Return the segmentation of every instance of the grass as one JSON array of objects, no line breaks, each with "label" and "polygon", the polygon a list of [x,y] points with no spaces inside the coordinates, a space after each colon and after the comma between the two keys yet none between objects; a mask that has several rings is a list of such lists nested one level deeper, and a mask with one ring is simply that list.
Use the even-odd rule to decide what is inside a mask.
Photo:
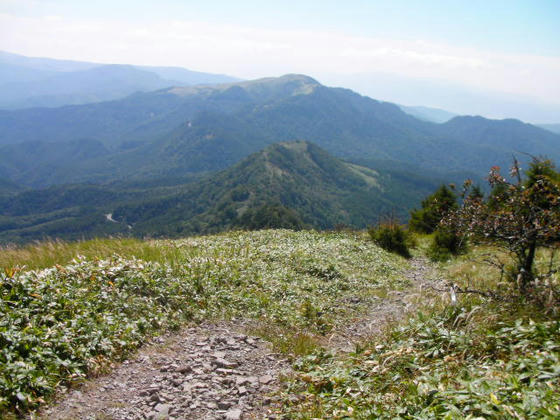
[{"label": "grass", "polygon": [[309,355],[317,351],[320,347],[319,341],[316,336],[302,331],[279,327],[278,326],[262,324],[249,329],[248,333],[258,336],[272,344],[273,351],[287,355],[293,360],[296,358]]},{"label": "grass", "polygon": [[[99,240],[74,243],[52,242],[8,250],[0,255],[4,269],[0,277],[0,417],[17,416],[43,403],[61,386],[70,386],[104,369],[113,361],[125,358],[151,336],[194,320],[240,317],[253,319],[251,332],[271,342],[276,352],[290,353],[297,376],[286,381],[284,415],[288,418],[400,418],[404,419],[521,418],[560,418],[560,317],[555,309],[532,300],[511,299],[511,285],[501,281],[499,270],[483,262],[489,257],[508,258],[492,247],[472,246],[469,253],[436,265],[444,277],[462,287],[497,290],[509,299],[497,302],[475,294],[459,295],[459,305],[449,307],[448,301],[422,295],[415,298],[425,302],[419,313],[389,327],[372,341],[360,344],[352,355],[330,353],[320,346],[322,336],[342,327],[366,309],[373,297],[383,298],[408,284],[402,277],[408,266],[406,260],[378,248],[362,234],[347,232],[297,232],[284,231],[236,232],[173,241]],[[422,256],[429,242],[429,237],[418,237],[414,256]],[[550,254],[540,249],[536,264],[543,269],[550,264]],[[359,296],[359,305],[344,304]],[[550,280],[558,286],[558,273]]]},{"label": "grass", "polygon": [[123,359],[152,335],[166,329],[172,329],[192,320],[238,317],[251,318],[268,327],[259,333],[272,339],[277,350],[304,355],[316,349],[314,338],[341,326],[358,311],[366,309],[367,302],[352,309],[339,303],[353,297],[373,296],[376,290],[393,289],[405,286],[401,273],[408,264],[401,258],[383,251],[359,234],[276,231],[238,232],[172,241],[143,242],[131,240],[102,240],[77,243],[50,243],[14,250],[10,257],[3,257],[7,268],[0,275],[0,310],[4,315],[0,322],[0,413],[22,413],[39,405],[61,386],[69,386],[105,368],[113,360]]},{"label": "grass", "polygon": [[287,409],[289,418],[423,419],[504,418],[557,418],[560,414],[560,397],[557,392],[560,385],[560,325],[558,320],[520,318],[512,319],[510,314],[500,314],[488,324],[480,324],[472,315],[483,310],[476,307],[468,311],[464,307],[428,315],[418,316],[392,331],[384,340],[371,343],[359,352],[346,357],[318,353],[302,358],[296,366],[299,374],[288,390],[288,394],[297,393],[303,397]]},{"label": "grass", "polygon": [[[331,418],[337,419],[453,419],[560,418],[560,318],[557,312],[533,300],[511,298],[511,285],[500,283],[500,272],[482,261],[491,256],[505,260],[507,256],[492,247],[473,246],[470,253],[440,264],[440,268],[448,279],[464,287],[497,290],[511,299],[497,302],[478,295],[460,295],[458,306],[448,306],[437,300],[428,302],[419,313],[358,348],[350,355],[332,354],[320,350],[299,359],[295,366],[298,375],[287,385],[285,393],[285,417],[296,419]],[[540,249],[537,262],[543,267],[550,263],[550,253]],[[420,250],[427,238],[419,238]],[[290,397],[295,394],[299,395],[298,400]],[[557,276],[551,280],[558,283]]]},{"label": "grass", "polygon": [[89,259],[105,259],[117,254],[124,257],[135,257],[145,261],[170,262],[177,259],[177,255],[173,253],[173,248],[160,246],[154,241],[144,241],[136,239],[113,239],[99,238],[93,240],[70,242],[55,240],[32,243],[21,247],[15,246],[0,247],[0,269],[12,269],[16,267],[32,270],[67,264],[79,256]]}]

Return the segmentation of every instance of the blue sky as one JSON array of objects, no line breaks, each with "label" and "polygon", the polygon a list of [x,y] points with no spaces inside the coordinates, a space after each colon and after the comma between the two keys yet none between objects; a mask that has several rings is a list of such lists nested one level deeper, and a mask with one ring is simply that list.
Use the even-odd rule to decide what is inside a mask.
[{"label": "blue sky", "polygon": [[[350,87],[372,96],[382,91],[369,88],[382,80],[387,84],[391,80],[400,87],[409,82],[412,90],[414,85],[426,80],[432,86],[453,87],[453,91],[493,93],[511,102],[560,105],[560,0],[459,0],[389,1],[345,0],[226,1],[222,0],[191,1],[169,0],[150,1],[130,0],[0,0],[0,50],[29,55],[102,62],[181,66],[203,71],[227,73],[244,78],[272,76],[290,72],[306,73],[326,83]],[[391,95],[391,89],[384,89],[382,99],[450,108],[454,103],[423,97]],[[469,109],[451,109],[463,113]]]},{"label": "blue sky", "polygon": [[80,19],[89,18],[142,21],[169,18],[191,20],[199,20],[278,28],[334,30],[365,36],[397,37],[411,40],[420,39],[435,41],[441,40],[458,45],[491,49],[500,51],[552,55],[560,55],[560,0],[393,0],[389,1],[355,0],[338,1],[332,0],[291,0],[277,1],[245,0],[241,1],[221,0],[200,1],[176,0],[149,1],[143,0],[105,0],[87,1],[65,0],[45,0],[34,2],[23,0],[1,0],[0,11],[23,15],[57,15]]}]

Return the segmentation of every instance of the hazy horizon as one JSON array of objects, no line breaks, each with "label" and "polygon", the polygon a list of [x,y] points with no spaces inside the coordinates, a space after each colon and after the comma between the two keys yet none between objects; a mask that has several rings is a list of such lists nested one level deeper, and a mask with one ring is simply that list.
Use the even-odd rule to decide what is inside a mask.
[{"label": "hazy horizon", "polygon": [[439,108],[459,114],[477,114],[492,118],[515,118],[534,123],[560,123],[560,13],[560,3],[549,1],[497,1],[490,3],[478,1],[461,4],[439,1],[416,2],[399,0],[390,3],[353,0],[342,6],[334,1],[284,1],[281,6],[249,1],[235,2],[215,1],[204,3],[169,0],[157,3],[122,1],[117,4],[103,0],[90,4],[56,0],[4,0],[0,5],[0,50],[27,56],[105,63],[182,67],[197,71],[225,74],[245,79],[300,73],[308,75],[327,85],[346,87],[373,98],[408,105],[420,105]]}]

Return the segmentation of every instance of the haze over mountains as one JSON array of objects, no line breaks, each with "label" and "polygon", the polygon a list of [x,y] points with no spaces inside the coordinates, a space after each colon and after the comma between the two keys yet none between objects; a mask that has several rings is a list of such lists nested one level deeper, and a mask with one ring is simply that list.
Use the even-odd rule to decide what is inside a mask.
[{"label": "haze over mountains", "polygon": [[176,67],[155,67],[112,64],[106,65],[102,64],[44,58],[27,57],[0,51],[0,109],[18,109],[36,107],[51,107],[98,102],[122,98],[138,91],[150,91],[172,86],[179,86],[231,82],[239,80],[231,76],[198,72]]},{"label": "haze over mountains", "polygon": [[560,124],[540,124],[539,127],[540,127],[555,133],[558,134],[560,134]]},{"label": "haze over mountains", "polygon": [[454,113],[446,111],[441,109],[422,106],[412,106],[398,105],[404,112],[409,114],[421,120],[438,123],[444,123],[459,115]]},{"label": "haze over mountains", "polygon": [[270,144],[282,141],[305,140],[315,143],[334,155],[346,159],[401,162],[432,171],[437,168],[440,172],[459,171],[483,174],[493,165],[508,166],[512,152],[548,155],[555,160],[559,158],[558,135],[516,120],[488,120],[481,117],[456,117],[441,125],[419,120],[405,113],[396,105],[373,100],[345,89],[325,87],[310,77],[299,75],[287,76],[221,85],[170,88],[148,93],[138,93],[120,100],[91,104],[48,109],[41,108],[13,111],[0,111],[0,174],[16,183],[35,187],[72,182],[107,182],[131,177],[146,178],[192,175],[221,170]]},{"label": "haze over mountains", "polygon": [[[406,111],[424,112],[424,119],[414,118],[397,105],[368,98],[346,89],[325,87],[309,76],[292,74],[276,78],[198,86],[174,86],[147,92],[138,92],[120,99],[79,105],[0,111],[0,203],[0,242],[18,242],[48,236],[75,238],[116,233],[138,235],[175,235],[210,232],[242,226],[256,211],[277,211],[304,226],[329,229],[340,223],[363,228],[391,210],[402,217],[441,182],[461,182],[468,176],[480,181],[492,165],[510,166],[512,153],[526,163],[531,155],[560,160],[560,135],[517,120],[489,120],[481,117],[457,116],[439,124],[425,120],[445,117],[441,110],[419,109]],[[75,63],[55,63],[73,74],[97,69],[74,69]]]},{"label": "haze over mountains", "polygon": [[[322,79],[326,84],[342,86],[349,88],[371,97],[396,103],[410,105],[415,109],[419,106],[444,110],[459,115],[479,115],[493,119],[516,118],[528,123],[538,124],[557,123],[560,119],[560,104],[557,99],[544,101],[529,94],[523,95],[478,88],[435,78],[430,78],[429,74],[422,77],[413,77],[374,71],[365,73],[348,75],[330,75]],[[558,84],[557,80],[550,82]],[[532,76],[524,76],[530,79]]]}]

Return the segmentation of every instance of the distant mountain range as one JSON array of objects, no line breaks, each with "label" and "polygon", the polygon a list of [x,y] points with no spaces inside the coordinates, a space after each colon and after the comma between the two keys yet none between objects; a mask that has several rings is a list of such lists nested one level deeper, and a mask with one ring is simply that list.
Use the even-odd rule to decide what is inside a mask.
[{"label": "distant mountain range", "polygon": [[[424,121],[439,123],[444,123],[459,115],[442,109],[420,106],[411,106],[399,105],[400,108],[406,113]],[[533,124],[536,126],[560,135],[560,124]]]},{"label": "distant mountain range", "polygon": [[[513,153],[523,162],[541,155],[560,161],[560,135],[516,120],[490,120],[480,117],[458,116],[440,124],[413,117],[394,104],[378,101],[345,89],[326,87],[306,75],[287,75],[282,77],[202,86],[180,86],[133,94],[113,101],[59,107],[0,111],[0,242],[20,242],[50,236],[72,239],[110,234],[168,236],[210,232],[251,225],[271,212],[304,227],[331,228],[340,223],[363,228],[391,210],[404,220],[409,210],[442,182],[462,182],[467,176],[481,182],[491,165],[509,166]],[[48,63],[72,69],[75,63]]]},{"label": "distant mountain range", "polygon": [[557,134],[560,134],[560,124],[539,124],[538,126],[542,128]]},{"label": "distant mountain range", "polygon": [[459,115],[441,109],[422,106],[410,106],[398,105],[404,112],[417,118],[426,121],[438,123],[444,123]]},{"label": "distant mountain range", "polygon": [[78,182],[108,182],[124,179],[147,179],[189,176],[222,170],[268,145],[282,141],[305,140],[313,142],[335,156],[349,160],[401,162],[425,170],[442,172],[461,171],[482,176],[493,165],[508,166],[513,152],[523,160],[529,159],[525,154],[546,155],[557,161],[560,157],[560,135],[516,120],[490,120],[480,117],[456,117],[443,124],[422,121],[407,114],[394,104],[377,101],[345,89],[325,87],[313,79],[302,75],[288,75],[283,77],[209,86],[177,87],[152,92],[135,94],[123,99],[108,102],[48,109],[44,108],[0,112],[0,175],[18,184],[35,187]]},{"label": "distant mountain range", "polygon": [[0,109],[19,109],[37,107],[52,107],[99,102],[123,98],[135,92],[151,91],[172,86],[182,86],[231,82],[239,80],[229,76],[198,72],[176,67],[158,67],[123,65],[105,65],[93,63],[27,57],[0,51]]}]

